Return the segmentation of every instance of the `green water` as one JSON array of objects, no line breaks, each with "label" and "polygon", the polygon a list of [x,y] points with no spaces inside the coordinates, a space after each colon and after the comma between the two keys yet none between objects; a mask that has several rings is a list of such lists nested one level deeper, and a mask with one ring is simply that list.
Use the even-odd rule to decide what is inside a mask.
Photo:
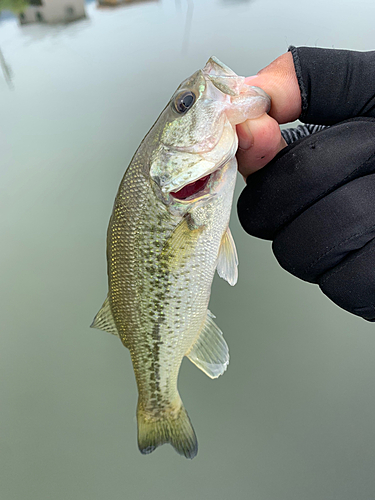
[{"label": "green water", "polygon": [[[231,362],[226,375],[213,382],[186,360],[180,372],[180,391],[199,438],[199,455],[191,462],[177,455],[169,445],[148,456],[141,456],[136,445],[136,389],[129,354],[116,338],[88,327],[106,295],[105,232],[118,184],[136,148],[178,84],[214,54],[240,74],[251,75],[287,49],[289,44],[373,50],[375,4],[368,1],[285,1],[163,0],[105,9],[86,3],[86,19],[66,25],[33,24],[20,26],[15,18],[5,16],[0,19],[0,48],[4,60],[0,80],[0,232],[1,236],[0,437],[0,500],[189,500],[373,500],[375,496],[375,326],[340,310],[315,287],[286,274],[274,260],[269,243],[249,237],[241,230],[234,210],[231,225],[240,260],[240,277],[235,289],[215,278],[210,306],[230,346]],[[238,177],[237,197],[244,182]]]}]

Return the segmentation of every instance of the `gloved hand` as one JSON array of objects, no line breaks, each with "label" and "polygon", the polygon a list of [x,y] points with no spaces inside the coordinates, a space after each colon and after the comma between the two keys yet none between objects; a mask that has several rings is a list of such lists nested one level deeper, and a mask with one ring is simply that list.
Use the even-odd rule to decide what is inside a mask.
[{"label": "gloved hand", "polygon": [[[286,147],[278,140],[280,145],[278,154],[264,167],[247,177],[247,185],[238,202],[238,212],[241,224],[248,233],[258,237],[273,240],[272,248],[277,259],[283,268],[302,279],[319,285],[323,292],[341,307],[370,321],[375,321],[375,119],[375,108],[367,97],[362,109],[366,116],[350,117],[354,112],[347,109],[353,95],[348,88],[348,102],[343,102],[344,113],[351,119],[336,123],[335,110],[330,112],[326,107],[319,115],[319,107],[305,88],[313,89],[314,75],[311,71],[316,71],[316,57],[312,69],[306,70],[311,50],[319,51],[323,49],[302,49],[302,60],[294,53],[294,64],[303,64],[297,79],[302,97],[300,101],[302,113],[309,121],[309,108],[314,110],[314,123],[318,122],[317,116],[323,116],[322,123],[332,126],[296,141]],[[259,168],[260,155],[252,162],[244,159],[255,152],[250,150],[238,152],[240,171]],[[349,51],[329,51],[342,58]],[[252,132],[255,146],[258,136]],[[353,71],[353,67],[346,67],[349,74]],[[352,109],[359,108],[355,100]],[[331,71],[331,79],[336,80]],[[340,119],[343,112],[340,108]],[[256,168],[251,167],[257,162]]]}]

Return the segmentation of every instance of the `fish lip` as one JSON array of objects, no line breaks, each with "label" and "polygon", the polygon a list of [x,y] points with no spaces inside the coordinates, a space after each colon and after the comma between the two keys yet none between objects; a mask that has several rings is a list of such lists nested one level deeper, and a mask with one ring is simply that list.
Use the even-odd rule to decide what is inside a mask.
[{"label": "fish lip", "polygon": [[[234,158],[237,150],[238,144],[237,134],[235,132],[232,144],[228,152],[224,157],[219,163],[213,165],[213,167],[198,177],[190,179],[181,185],[176,188],[174,185],[172,189],[171,183],[169,183],[169,189],[162,189],[164,192],[164,196],[168,197],[169,204],[173,202],[180,202],[182,203],[186,201],[188,203],[194,200],[195,196],[202,193],[212,179],[212,174],[216,173],[225,166],[228,162]],[[181,200],[177,198],[173,197],[172,193],[178,192],[186,186],[199,180],[209,175],[211,176],[206,185],[204,189],[194,194],[187,198]]]},{"label": "fish lip", "polygon": [[[197,178],[187,182],[183,185],[176,191],[171,191],[167,194],[169,194],[170,202],[177,202],[180,204],[188,204],[199,199],[200,200],[205,200],[212,197],[216,195],[215,193],[210,193],[208,187],[210,183],[215,176],[230,160],[234,158],[235,154],[231,151],[218,165],[215,165],[215,168]],[[198,191],[190,196],[185,198],[181,199],[174,197],[172,193],[177,193],[181,190],[188,185],[193,183],[209,175],[209,177],[203,188]]]}]

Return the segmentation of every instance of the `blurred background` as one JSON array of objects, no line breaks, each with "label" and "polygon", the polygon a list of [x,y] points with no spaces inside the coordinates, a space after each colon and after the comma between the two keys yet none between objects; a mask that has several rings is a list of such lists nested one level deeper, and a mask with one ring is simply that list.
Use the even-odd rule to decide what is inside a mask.
[{"label": "blurred background", "polygon": [[[247,236],[239,226],[234,205],[231,226],[240,258],[239,281],[235,288],[215,277],[210,305],[230,347],[231,359],[228,371],[219,380],[211,380],[185,359],[178,380],[181,394],[198,436],[199,454],[192,462],[178,456],[170,446],[163,446],[149,456],[142,456],[137,449],[135,412],[137,393],[129,354],[116,337],[88,328],[107,294],[105,249],[106,228],[119,182],[138,145],[180,82],[215,55],[240,75],[253,75],[293,44],[364,50],[374,49],[375,2],[366,0],[318,0],[311,2],[297,0],[156,0],[150,1],[0,0],[0,232],[1,236],[0,437],[0,500],[93,500],[152,499],[351,500],[373,500],[375,493],[375,326],[340,310],[316,288],[283,272],[271,254],[270,243]],[[239,175],[235,200],[245,185]]]}]

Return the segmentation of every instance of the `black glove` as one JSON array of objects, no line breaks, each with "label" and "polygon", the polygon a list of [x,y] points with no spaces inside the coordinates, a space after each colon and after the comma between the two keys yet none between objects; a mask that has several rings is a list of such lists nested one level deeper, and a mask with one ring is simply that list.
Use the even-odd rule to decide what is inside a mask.
[{"label": "black glove", "polygon": [[370,321],[375,321],[375,118],[360,117],[341,122],[307,137],[298,140],[281,151],[267,166],[248,177],[247,184],[238,201],[238,213],[241,224],[249,234],[265,239],[273,240],[273,251],[281,266],[294,275],[308,282],[317,283],[325,294],[341,307]]}]

